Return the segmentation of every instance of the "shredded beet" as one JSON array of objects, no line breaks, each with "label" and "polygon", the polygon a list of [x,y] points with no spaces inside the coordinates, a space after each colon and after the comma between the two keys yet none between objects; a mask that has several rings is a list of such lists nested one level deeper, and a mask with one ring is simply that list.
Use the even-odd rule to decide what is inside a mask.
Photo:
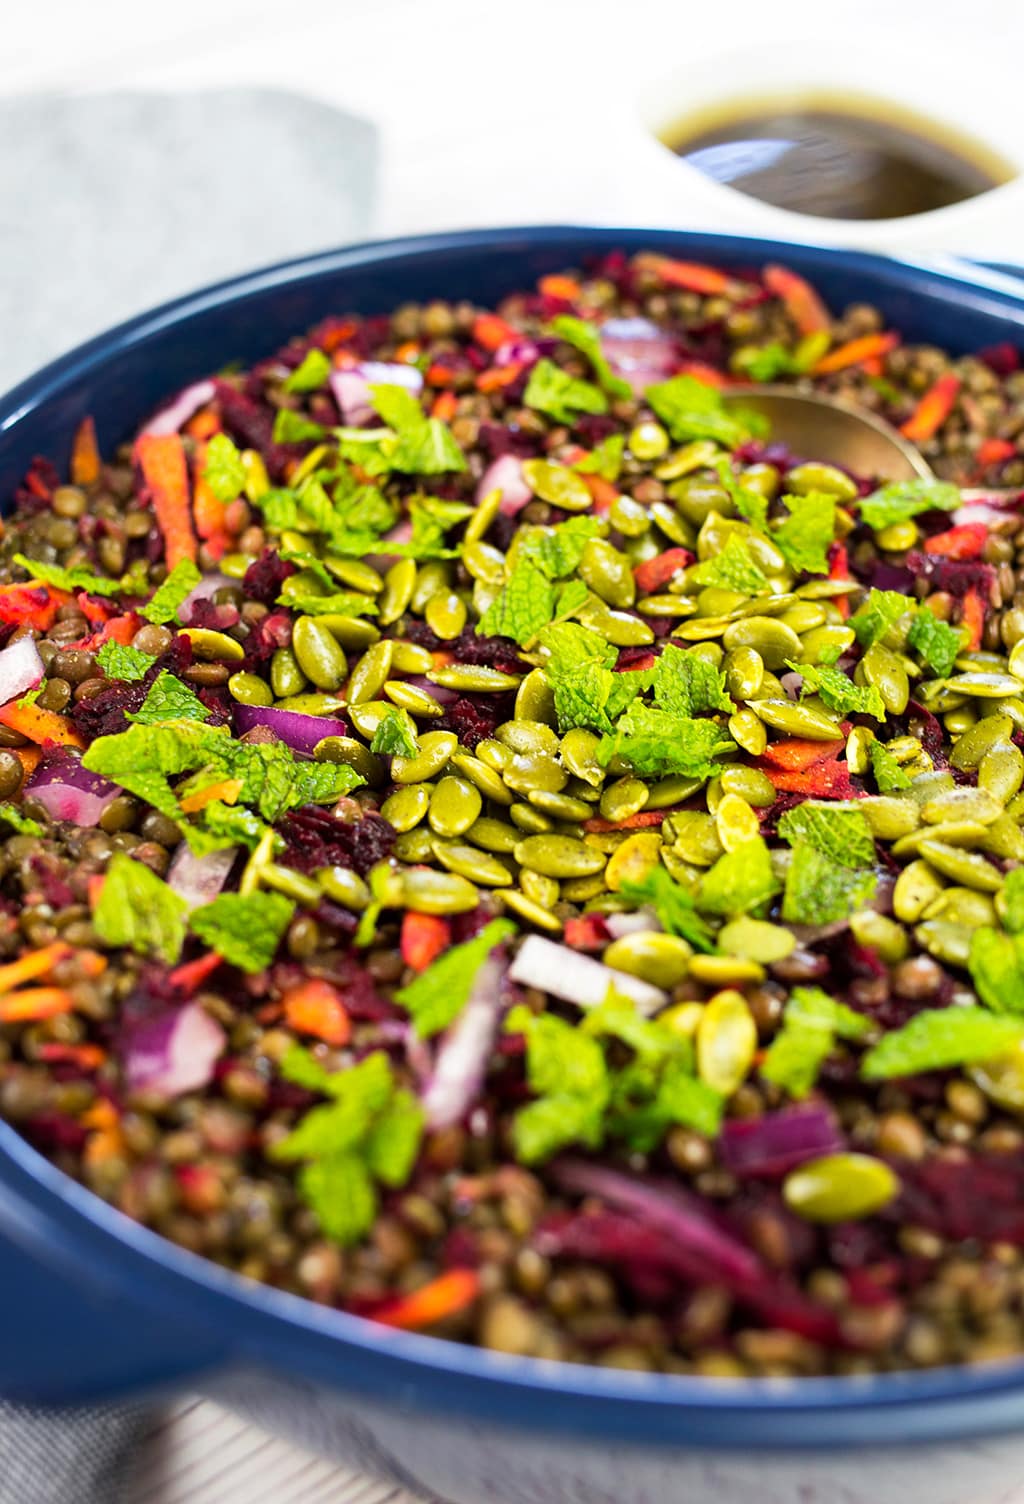
[{"label": "shredded beet", "polygon": [[389,856],[397,834],[393,827],[378,814],[368,813],[353,824],[347,824],[320,806],[307,805],[286,814],[280,822],[278,828],[286,843],[285,861],[301,872],[311,872],[321,867],[336,865],[352,868],[363,876],[378,862]]}]

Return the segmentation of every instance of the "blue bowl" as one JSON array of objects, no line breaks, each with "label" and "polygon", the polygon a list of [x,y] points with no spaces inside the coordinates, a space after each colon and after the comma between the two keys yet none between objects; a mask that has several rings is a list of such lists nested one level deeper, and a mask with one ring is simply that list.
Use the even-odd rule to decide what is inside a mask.
[{"label": "blue bowl", "polygon": [[[418,1493],[471,1504],[668,1504],[688,1496],[740,1501],[896,1501],[927,1487],[932,1504],[993,1501],[1024,1472],[1024,1448],[1012,1434],[1024,1421],[1024,1363],[850,1379],[707,1381],[515,1359],[386,1329],[237,1278],[132,1223],[61,1173],[0,1123],[0,1396],[63,1406],[144,1391],[198,1388],[310,1447],[382,1475]],[[833,306],[871,301],[907,336],[963,352],[1005,340],[1024,345],[1024,295],[862,254],[706,234],[548,227],[461,233],[360,246],[261,271],[174,302],[101,336],[49,366],[0,402],[0,496],[9,497],[35,454],[66,466],[73,429],[86,414],[94,415],[104,447],[126,438],[163,397],[232,359],[254,360],[332,311],[383,312],[406,300],[467,297],[485,303],[598,252],[646,248],[738,268],[781,260],[810,278]]]}]

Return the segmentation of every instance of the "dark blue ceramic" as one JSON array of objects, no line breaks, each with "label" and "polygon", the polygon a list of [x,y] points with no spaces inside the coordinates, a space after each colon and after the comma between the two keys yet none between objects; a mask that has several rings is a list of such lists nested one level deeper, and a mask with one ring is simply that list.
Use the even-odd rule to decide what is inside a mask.
[{"label": "dark blue ceramic", "polygon": [[[727,1504],[887,1504],[928,1492],[931,1504],[992,1503],[1024,1474],[1024,1446],[1013,1434],[1024,1422],[1024,1364],[845,1380],[711,1382],[513,1359],[388,1330],[237,1279],[131,1223],[64,1176],[0,1123],[0,1396],[64,1405],[147,1390],[202,1389],[309,1446],[385,1476],[420,1494],[472,1504],[667,1504],[713,1496]],[[66,466],[70,436],[82,416],[93,414],[105,449],[126,437],[163,397],[232,359],[252,360],[330,312],[383,312],[408,299],[467,297],[486,303],[551,272],[613,248],[645,248],[739,269],[779,259],[812,279],[833,306],[870,300],[908,337],[963,351],[1007,340],[1024,345],[1024,283],[1021,296],[866,255],[706,234],[627,230],[531,228],[464,233],[361,246],[261,271],[167,305],[77,349],[0,400],[0,497],[7,498],[36,453]]]}]

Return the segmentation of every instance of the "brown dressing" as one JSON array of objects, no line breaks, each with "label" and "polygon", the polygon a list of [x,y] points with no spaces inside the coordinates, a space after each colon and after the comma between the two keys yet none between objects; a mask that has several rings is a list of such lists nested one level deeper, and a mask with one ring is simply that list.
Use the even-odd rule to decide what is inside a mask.
[{"label": "brown dressing", "polygon": [[777,207],[808,215],[855,220],[888,219],[923,213],[967,200],[1011,180],[1016,174],[1012,166],[982,144],[899,107],[871,99],[822,94],[733,101],[685,118],[661,136],[675,153],[713,179]]}]

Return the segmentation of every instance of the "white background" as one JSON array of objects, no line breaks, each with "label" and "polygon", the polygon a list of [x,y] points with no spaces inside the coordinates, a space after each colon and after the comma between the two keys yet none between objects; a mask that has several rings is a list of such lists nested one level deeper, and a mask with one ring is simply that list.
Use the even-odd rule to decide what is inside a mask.
[{"label": "white background", "polygon": [[[708,223],[721,218],[755,232],[765,221],[755,205],[708,200],[664,172],[646,145],[639,119],[661,74],[679,66],[734,93],[727,53],[746,48],[742,85],[771,84],[779,57],[809,57],[825,82],[842,72],[855,47],[862,50],[861,78],[904,87],[938,116],[951,112],[981,135],[1024,130],[1017,68],[1024,53],[1024,0],[359,0],[170,0],[0,0],[0,93],[148,88],[182,90],[249,83],[292,89],[361,113],[380,127],[382,156],[374,233],[485,223],[545,221]],[[147,1453],[132,1504],[399,1504],[403,1496],[292,1452],[207,1406],[185,1407],[159,1431]],[[1007,193],[984,224],[937,226],[920,244],[1024,260],[1024,200]]]}]

